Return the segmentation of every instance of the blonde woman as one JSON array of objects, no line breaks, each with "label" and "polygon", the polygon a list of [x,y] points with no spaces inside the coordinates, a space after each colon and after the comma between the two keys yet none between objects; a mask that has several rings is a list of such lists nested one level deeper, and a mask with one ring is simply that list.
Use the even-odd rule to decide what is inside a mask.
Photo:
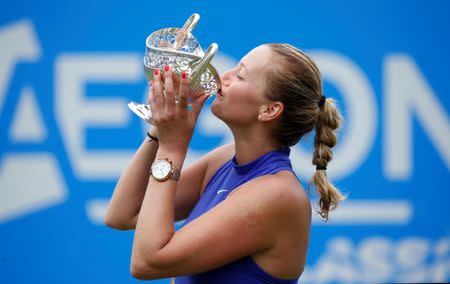
[{"label": "blonde woman", "polygon": [[[175,283],[297,283],[305,265],[310,234],[311,214],[310,200],[293,172],[289,157],[290,147],[296,144],[303,135],[315,129],[315,148],[312,160],[317,169],[311,181],[320,196],[319,213],[326,219],[330,211],[344,198],[326,177],[326,167],[332,156],[331,148],[337,143],[335,130],[340,126],[341,116],[333,101],[323,96],[320,73],[313,61],[303,52],[288,44],[266,44],[257,47],[244,56],[237,67],[221,75],[222,89],[210,107],[213,114],[226,123],[234,136],[234,144],[221,146],[184,169],[183,165],[196,122],[207,95],[199,96],[188,112],[188,78],[184,73],[179,87],[174,85],[169,65],[163,71],[155,70],[155,78],[151,86],[149,102],[154,112],[155,126],[140,147],[119,180],[110,203],[105,221],[108,226],[121,230],[135,229],[131,263],[131,274],[137,279],[153,279],[175,277]],[[174,222],[186,219],[179,231],[174,231]],[[175,104],[174,92],[179,92],[180,102]]]}]

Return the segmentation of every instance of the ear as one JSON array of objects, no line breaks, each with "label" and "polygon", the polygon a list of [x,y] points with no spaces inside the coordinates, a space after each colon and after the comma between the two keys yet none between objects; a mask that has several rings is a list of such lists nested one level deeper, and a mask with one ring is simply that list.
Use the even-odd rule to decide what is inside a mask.
[{"label": "ear", "polygon": [[261,121],[271,121],[277,118],[281,115],[284,110],[284,106],[283,103],[279,102],[271,102],[261,106],[259,109],[258,120]]}]

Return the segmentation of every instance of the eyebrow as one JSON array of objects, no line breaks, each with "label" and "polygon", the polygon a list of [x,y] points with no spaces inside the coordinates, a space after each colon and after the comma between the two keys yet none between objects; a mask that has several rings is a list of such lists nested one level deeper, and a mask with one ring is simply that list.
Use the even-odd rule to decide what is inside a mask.
[{"label": "eyebrow", "polygon": [[240,62],[239,61],[239,65],[243,68],[245,68],[245,73],[249,74],[248,73],[248,69],[246,65],[244,63]]}]

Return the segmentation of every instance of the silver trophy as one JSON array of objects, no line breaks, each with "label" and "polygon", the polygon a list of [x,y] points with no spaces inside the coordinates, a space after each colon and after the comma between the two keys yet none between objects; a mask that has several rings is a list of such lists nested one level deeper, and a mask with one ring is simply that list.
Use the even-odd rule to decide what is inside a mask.
[{"label": "silver trophy", "polygon": [[[182,71],[186,73],[189,79],[189,87],[191,94],[195,97],[204,93],[208,93],[214,95],[220,92],[221,86],[220,76],[217,71],[211,63],[212,59],[217,52],[218,46],[216,43],[212,43],[205,53],[196,39],[191,33],[200,18],[199,14],[193,14],[185,23],[182,28],[167,28],[156,31],[149,35],[146,40],[146,49],[143,62],[147,80],[150,82],[154,77],[154,69],[164,70],[165,64],[169,66],[173,73],[174,86],[178,86]],[[148,104],[139,104],[131,101],[128,105],[131,110],[140,117],[152,125],[152,112]]]}]

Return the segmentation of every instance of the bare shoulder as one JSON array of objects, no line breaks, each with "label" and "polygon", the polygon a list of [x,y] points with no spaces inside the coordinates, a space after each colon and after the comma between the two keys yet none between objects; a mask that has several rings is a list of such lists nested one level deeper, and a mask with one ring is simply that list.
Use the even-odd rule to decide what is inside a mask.
[{"label": "bare shoulder", "polygon": [[234,154],[235,151],[234,144],[227,144],[220,146],[209,152],[206,156],[209,162],[213,162],[219,160],[227,160],[231,158]]},{"label": "bare shoulder", "polygon": [[274,276],[280,277],[291,278],[297,277],[302,274],[306,260],[306,255],[309,239],[312,213],[310,201],[306,192],[294,174],[288,171],[282,171],[272,175],[261,176],[250,181],[232,195],[236,199],[245,200],[244,206],[241,206],[241,211],[246,212],[250,209],[252,214],[247,214],[250,223],[256,226],[265,227],[260,230],[266,233],[265,237],[271,244],[266,249],[252,254],[251,256],[256,263],[267,272]]},{"label": "bare shoulder", "polygon": [[281,225],[280,220],[284,220],[287,222],[300,222],[309,225],[311,218],[311,206],[310,201],[304,189],[293,173],[285,170],[273,175],[267,175],[256,178],[246,183],[238,188],[229,195],[238,198],[244,198],[255,204],[267,214],[276,222]]}]

